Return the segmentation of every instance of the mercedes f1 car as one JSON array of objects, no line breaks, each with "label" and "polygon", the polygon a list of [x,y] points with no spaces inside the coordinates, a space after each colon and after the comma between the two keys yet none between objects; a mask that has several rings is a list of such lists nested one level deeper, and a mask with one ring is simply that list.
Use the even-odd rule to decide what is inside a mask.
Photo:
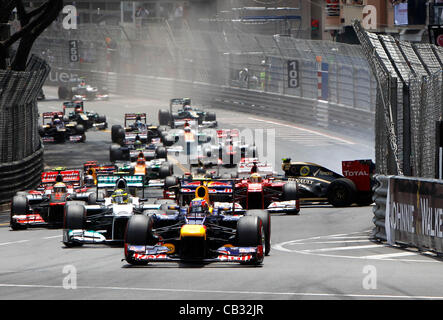
[{"label": "mercedes f1 car", "polygon": [[85,130],[84,126],[75,122],[67,122],[63,121],[63,112],[46,112],[42,114],[42,124],[39,128],[39,133],[42,138],[43,142],[50,142],[63,143],[67,141],[76,142],[85,142],[86,140]]},{"label": "mercedes f1 car", "polygon": [[190,202],[181,201],[176,204],[171,204],[166,213],[157,212],[132,216],[128,222],[124,242],[124,255],[127,262],[134,265],[142,265],[151,262],[196,262],[201,263],[224,262],[233,262],[247,264],[258,265],[262,263],[269,243],[265,240],[270,230],[270,221],[269,214],[262,212],[248,212],[244,215],[232,215],[218,207],[214,206],[210,198],[210,187],[203,184],[195,188],[195,194]]},{"label": "mercedes f1 car", "polygon": [[93,111],[85,111],[83,101],[74,101],[70,102],[68,101],[63,103],[63,112],[65,121],[75,122],[82,125],[87,130],[93,128],[101,130],[107,129],[108,125],[105,115],[100,115]]},{"label": "mercedes f1 car", "polygon": [[41,184],[34,190],[18,192],[13,198],[11,204],[10,225],[13,230],[25,229],[28,227],[60,227],[62,226],[65,207],[69,205],[94,201],[94,190],[84,185],[81,180],[81,173],[77,170],[66,170],[60,168],[57,170],[42,172],[41,180]]},{"label": "mercedes f1 car", "polygon": [[161,159],[167,159],[167,150],[162,143],[160,138],[153,138],[148,142],[143,143],[137,135],[134,140],[130,139],[125,140],[125,145],[113,144],[110,147],[110,162],[123,161],[129,161],[134,162],[139,156],[141,152],[146,160]]},{"label": "mercedes f1 car", "polygon": [[[169,110],[161,109],[158,114],[159,120],[159,124],[162,126],[169,126],[172,128],[178,128],[183,127],[186,122],[192,121],[196,121],[199,126],[214,128],[217,127],[216,115],[212,112],[207,112],[191,107],[191,99],[187,98],[175,98],[170,100]],[[174,109],[178,105],[182,107],[176,111],[175,113]]]},{"label": "mercedes f1 car", "polygon": [[342,161],[342,167],[343,175],[337,173],[317,164],[306,162],[292,162],[291,159],[283,159],[282,168],[286,178],[296,181],[298,185],[298,194],[300,199],[303,203],[324,202],[331,204],[336,207],[344,207],[349,206],[355,203],[359,205],[369,205],[373,202],[372,197],[373,193],[372,188],[374,183],[372,177],[375,171],[375,164],[370,160]]},{"label": "mercedes f1 car", "polygon": [[[63,243],[68,247],[80,246],[84,244],[113,243],[122,243],[128,219],[135,214],[146,214],[152,210],[160,210],[161,204],[147,204],[146,199],[135,196],[130,193],[131,188],[139,189],[143,188],[144,195],[144,185],[142,176],[116,176],[97,176],[97,195],[101,194],[104,196],[97,196],[96,204],[90,205],[84,205],[78,204],[68,206],[65,211],[63,230]],[[109,188],[113,189],[111,196],[107,196]]]}]

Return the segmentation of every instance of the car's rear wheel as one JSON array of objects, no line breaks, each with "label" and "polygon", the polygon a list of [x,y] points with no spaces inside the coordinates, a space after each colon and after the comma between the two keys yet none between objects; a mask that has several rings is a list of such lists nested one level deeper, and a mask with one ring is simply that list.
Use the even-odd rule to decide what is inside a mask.
[{"label": "car's rear wheel", "polygon": [[354,182],[346,178],[340,178],[331,182],[327,190],[327,194],[328,202],[335,207],[343,207],[350,206],[355,201],[356,191],[357,191]]},{"label": "car's rear wheel", "polygon": [[167,158],[167,151],[165,147],[157,147],[156,152],[157,159],[158,158],[168,159]]},{"label": "car's rear wheel", "polygon": [[168,164],[170,163],[165,163],[160,167],[159,172],[159,176],[161,179],[165,179],[166,178],[172,174],[171,172],[171,168],[173,168]]},{"label": "car's rear wheel", "polygon": [[159,125],[162,126],[167,126],[170,124],[171,120],[171,116],[169,111],[167,110],[161,109],[158,114],[159,120]]},{"label": "car's rear wheel", "polygon": [[110,146],[110,161],[113,162],[114,162],[118,160],[122,160],[123,158],[123,153],[119,145],[118,144],[114,144]]}]

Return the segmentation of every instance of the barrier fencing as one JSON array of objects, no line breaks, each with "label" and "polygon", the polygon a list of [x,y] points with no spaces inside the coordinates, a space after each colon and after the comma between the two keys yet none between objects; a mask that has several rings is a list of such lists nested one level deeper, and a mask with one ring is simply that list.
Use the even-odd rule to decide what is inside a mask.
[{"label": "barrier fencing", "polygon": [[438,177],[439,172],[437,157],[438,147],[436,121],[441,120],[443,112],[443,48],[430,44],[412,44],[408,42],[399,41],[388,35],[378,35],[365,31],[357,21],[354,25],[365,55],[376,79],[378,87],[375,111],[376,115],[375,122],[376,171],[380,174],[391,175],[402,175],[432,178]]},{"label": "barrier fencing", "polygon": [[[45,57],[50,63],[52,67],[67,70],[78,70],[110,72],[121,74],[134,74],[200,82],[216,85],[223,85],[318,100],[373,112],[376,98],[376,82],[362,53],[360,46],[342,44],[333,42],[295,39],[291,37],[257,35],[241,33],[230,33],[210,31],[192,30],[185,24],[180,28],[173,27],[167,21],[157,22],[138,27],[119,27],[81,24],[77,30],[65,30],[56,24],[44,32],[36,43],[34,53]],[[76,40],[78,47],[78,61],[70,61],[70,40]],[[287,62],[294,62],[294,70],[290,75]]]},{"label": "barrier fencing", "polygon": [[38,183],[43,166],[43,148],[38,131],[38,120],[37,97],[50,71],[49,66],[45,61],[33,55],[29,61],[26,70],[22,72],[7,70],[0,70],[0,203],[8,202],[17,191],[32,187]]}]

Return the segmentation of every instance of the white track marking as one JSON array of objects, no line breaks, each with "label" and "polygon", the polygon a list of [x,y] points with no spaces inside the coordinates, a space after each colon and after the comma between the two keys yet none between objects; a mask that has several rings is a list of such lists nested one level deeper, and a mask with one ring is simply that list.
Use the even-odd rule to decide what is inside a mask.
[{"label": "white track marking", "polygon": [[18,240],[20,241],[16,241],[10,242],[0,243],[0,246],[14,244],[28,242],[31,240]]},{"label": "white track marking", "polygon": [[47,239],[58,238],[62,237],[62,235],[58,235],[54,236],[50,236],[42,238],[43,239]]},{"label": "white track marking", "polygon": [[301,250],[304,252],[322,252],[335,251],[354,250],[363,249],[376,248],[383,247],[381,246],[388,247],[385,245],[374,244],[376,245],[371,245],[355,246],[351,246],[337,247],[327,248],[313,249]]},{"label": "white track marking", "polygon": [[[396,299],[418,299],[427,300],[431,299],[438,300],[442,300],[443,296],[400,295],[378,294],[371,295],[371,294],[345,293],[341,294],[337,293],[320,293],[298,292],[283,292],[261,291],[250,291],[220,290],[210,290],[188,289],[177,289],[157,288],[125,287],[114,287],[92,286],[77,286],[76,291],[81,290],[103,290],[126,291],[162,292],[200,293],[221,294],[236,294],[261,296],[265,295],[284,296],[321,297],[350,298]],[[40,285],[14,284],[0,284],[0,287],[10,287],[46,289],[57,289],[66,290],[62,286]]]},{"label": "white track marking", "polygon": [[247,119],[273,124],[278,126],[282,126],[296,129],[318,135],[329,138],[330,139],[342,142],[348,144],[354,145],[355,143],[351,141],[347,140],[334,136],[309,129],[304,128],[293,125],[286,124],[274,121],[266,120],[255,118],[250,117]]},{"label": "white track marking", "polygon": [[302,242],[292,243],[289,245],[299,245],[304,244],[302,245],[309,244],[325,244],[344,243],[365,243],[372,242],[369,240],[338,240],[336,241],[328,241],[310,242]]},{"label": "white track marking", "polygon": [[385,254],[375,255],[371,255],[360,257],[363,259],[376,259],[378,260],[387,258],[400,257],[417,255],[419,253],[413,252],[400,252],[398,253]]}]

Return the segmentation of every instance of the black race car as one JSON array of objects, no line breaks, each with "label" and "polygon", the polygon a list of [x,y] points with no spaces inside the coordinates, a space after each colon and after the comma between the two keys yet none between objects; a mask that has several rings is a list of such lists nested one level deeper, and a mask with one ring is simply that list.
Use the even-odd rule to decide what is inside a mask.
[{"label": "black race car", "polygon": [[82,125],[87,130],[93,128],[101,130],[107,129],[108,125],[105,115],[100,115],[93,111],[85,111],[83,101],[68,101],[63,103],[63,112],[65,121],[75,122]]},{"label": "black race car", "polygon": [[76,142],[85,142],[86,140],[85,130],[84,126],[75,122],[64,121],[62,112],[47,112],[42,114],[42,124],[39,128],[39,133],[42,138],[43,142],[50,142],[63,143],[67,141]]},{"label": "black race car", "polygon": [[80,79],[76,78],[71,80],[74,86],[71,87],[61,86],[58,89],[58,96],[60,100],[109,100],[109,94],[107,88],[102,86],[94,86],[87,84],[85,80],[80,78]]},{"label": "black race car", "polygon": [[337,173],[324,167],[314,163],[304,162],[292,162],[290,158],[283,159],[282,168],[285,174],[285,177],[296,181],[298,188],[298,195],[301,203],[313,203],[322,202],[331,204],[336,207],[342,207],[349,206],[355,203],[359,205],[368,205],[373,202],[372,197],[373,193],[372,188],[374,184],[372,176],[375,172],[375,164],[370,160],[365,160],[343,161],[342,166],[343,175]]},{"label": "black race car", "polygon": [[[172,128],[182,127],[188,122],[197,121],[198,125],[205,127],[213,128],[217,127],[216,115],[212,112],[208,112],[191,107],[191,99],[187,98],[175,98],[170,100],[169,111],[164,109],[159,110],[159,124],[162,126],[169,126]],[[176,111],[175,113],[174,108],[178,105],[182,107]]]}]

